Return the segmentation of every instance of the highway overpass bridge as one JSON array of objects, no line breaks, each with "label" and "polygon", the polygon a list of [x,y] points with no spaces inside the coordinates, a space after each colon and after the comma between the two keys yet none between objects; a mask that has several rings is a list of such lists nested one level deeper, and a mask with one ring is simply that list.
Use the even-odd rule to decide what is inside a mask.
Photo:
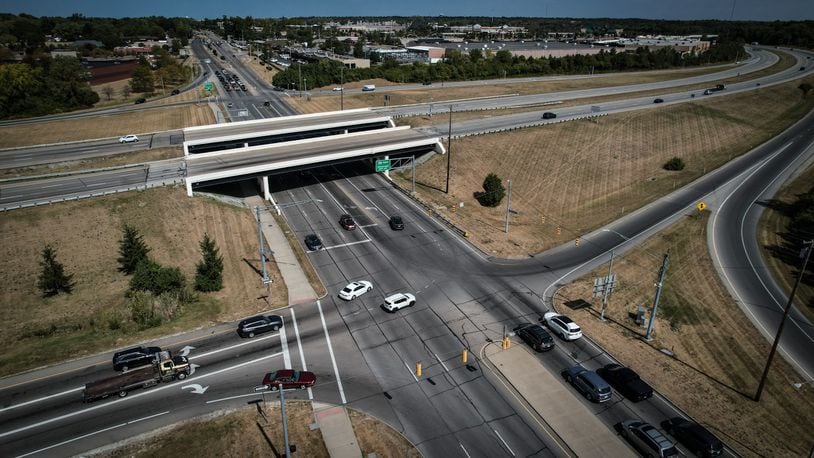
[{"label": "highway overpass bridge", "polygon": [[[202,134],[188,141],[210,148],[221,144],[221,148],[205,152],[189,153],[189,146],[185,141],[186,183],[187,195],[193,196],[193,185],[212,184],[255,178],[260,180],[264,198],[272,200],[268,182],[268,176],[281,172],[352,161],[411,157],[433,152],[444,154],[445,150],[438,137],[429,137],[408,127],[394,127],[391,118],[363,110],[367,113],[357,112],[335,112],[304,118],[299,116],[274,119],[275,123],[249,121],[254,126],[243,123],[221,126],[203,126],[209,129],[194,128],[194,133],[208,132],[212,135]],[[266,138],[263,143],[252,145],[253,139]],[[379,123],[380,129],[364,127]],[[286,138],[295,132],[299,139]]]}]

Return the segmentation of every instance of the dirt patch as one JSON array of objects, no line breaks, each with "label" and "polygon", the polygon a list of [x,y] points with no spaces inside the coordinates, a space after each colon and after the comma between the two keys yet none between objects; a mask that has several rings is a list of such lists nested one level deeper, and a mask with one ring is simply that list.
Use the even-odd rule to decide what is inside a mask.
[{"label": "dirt patch", "polygon": [[[605,315],[610,321],[603,323],[598,320],[599,300],[592,299],[593,278],[608,274],[606,265],[556,293],[555,305],[573,317],[588,335],[622,363],[631,366],[661,393],[715,432],[732,447],[746,456],[803,456],[809,452],[814,421],[814,389],[808,386],[798,390],[792,385],[801,379],[781,357],[775,359],[762,399],[758,404],[752,400],[771,345],[753,326],[720,283],[706,247],[706,229],[708,217],[707,212],[687,217],[624,255],[615,258],[614,269],[619,283],[610,299]],[[641,339],[646,330],[635,325],[629,315],[640,305],[650,308],[662,252],[671,255],[652,342],[648,344]],[[578,299],[594,302],[591,308],[574,311],[565,308],[564,302]],[[659,352],[663,348],[669,350],[675,357]]]},{"label": "dirt patch", "polygon": [[[4,242],[0,247],[0,318],[6,325],[0,329],[0,340],[6,343],[0,362],[0,376],[59,361],[223,321],[231,321],[263,310],[288,305],[287,291],[275,263],[270,263],[271,302],[266,302],[267,292],[261,281],[257,245],[256,223],[250,211],[204,198],[188,198],[183,187],[155,189],[19,210],[0,214],[0,234]],[[137,227],[152,250],[150,255],[163,265],[179,267],[190,283],[194,280],[195,266],[200,259],[199,243],[206,231],[216,243],[224,260],[224,287],[220,292],[200,294],[197,302],[185,308],[177,319],[154,328],[140,330],[129,320],[130,312],[124,295],[130,278],[117,271],[118,243],[124,222]],[[40,252],[46,243],[52,244],[67,273],[73,274],[76,285],[73,294],[42,298],[37,288]]]},{"label": "dirt patch", "polygon": [[92,120],[82,119],[54,121],[31,124],[0,126],[0,148],[7,148],[85,140],[100,138],[113,138],[129,134],[142,134],[215,123],[215,118],[210,107],[206,103],[195,105],[149,110],[113,115],[96,116]]},{"label": "dirt patch", "polygon": [[[797,120],[814,107],[814,97],[802,99],[798,81],[746,94],[679,105],[526,129],[511,132],[459,139],[452,142],[450,192],[444,193],[447,165],[447,156],[435,156],[417,168],[417,194],[470,234],[473,242],[486,252],[500,256],[523,257],[569,241],[637,209],[645,204],[686,184],[764,142]],[[482,191],[483,180],[490,173],[498,174],[506,188],[512,180],[511,204],[516,213],[511,216],[509,234],[504,232],[506,198],[495,208],[481,207],[473,194]],[[681,157],[688,166],[680,172],[665,171],[661,166],[673,156]],[[393,174],[394,178],[404,189],[410,189],[410,175]]]},{"label": "dirt patch", "polygon": [[[788,232],[788,226],[791,216],[786,207],[796,200],[798,195],[810,190],[814,181],[814,167],[809,167],[804,173],[784,186],[768,204],[761,216],[758,227],[759,239],[764,261],[768,267],[773,273],[773,277],[786,292],[790,293],[799,272],[801,262],[799,248],[800,240],[793,240]],[[803,281],[797,288],[795,301],[796,307],[814,323],[814,285]],[[807,271],[811,272],[814,259],[811,259]]]},{"label": "dirt patch", "polygon": [[[135,440],[123,446],[93,455],[107,458],[128,457],[179,456],[229,456],[252,457],[282,456],[284,452],[284,443],[279,402],[268,402],[263,407],[268,423],[258,412],[255,407],[248,407],[226,413],[220,413],[187,421]],[[347,409],[361,449],[366,454],[374,453],[381,457],[421,457],[420,453],[400,434],[378,419],[351,409]],[[315,422],[311,401],[286,401],[287,424],[290,444],[296,445],[296,456],[311,457],[329,457],[320,429],[311,430],[310,426]]]},{"label": "dirt patch", "polygon": [[52,163],[13,169],[0,169],[0,178],[24,177],[90,170],[156,161],[174,158],[179,158],[183,156],[183,149],[179,147],[159,148],[106,156],[83,160]]}]

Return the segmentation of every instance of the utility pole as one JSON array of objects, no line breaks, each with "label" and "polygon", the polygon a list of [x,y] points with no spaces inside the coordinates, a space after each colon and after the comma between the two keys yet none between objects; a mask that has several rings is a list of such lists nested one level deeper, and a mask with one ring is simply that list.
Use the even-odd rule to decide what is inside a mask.
[{"label": "utility pole", "polygon": [[509,229],[509,220],[511,208],[510,207],[510,203],[512,184],[511,180],[508,180],[508,185],[507,204],[506,209],[505,226],[505,230],[504,228],[505,233],[508,233]]},{"label": "utility pole", "polygon": [[600,321],[605,321],[604,315],[610,293],[613,286],[612,273],[612,269],[614,258],[614,250],[612,249],[610,253],[610,259],[607,278],[604,289],[603,294],[600,317]]},{"label": "utility pole", "polygon": [[266,264],[266,251],[264,245],[262,230],[262,225],[260,215],[260,206],[255,207],[258,224],[258,233],[260,250],[260,254],[261,258],[263,275],[262,279],[264,284],[270,283],[267,271]]},{"label": "utility pole", "polygon": [[450,170],[451,152],[451,142],[452,120],[452,104],[449,107],[449,121],[448,136],[447,159],[447,172],[445,193],[448,194],[449,192]]},{"label": "utility pole", "polygon": [[767,378],[770,367],[780,341],[780,338],[788,315],[792,306],[795,294],[805,272],[814,244],[814,240],[803,242],[806,246],[805,253],[800,253],[804,259],[800,271],[790,294],[782,317],[764,370],[756,393],[754,399],[755,403],[759,401],[761,397]]},{"label": "utility pole", "polygon": [[284,394],[283,384],[281,382],[279,385],[279,389],[281,406],[282,426],[284,436],[285,458],[289,458],[291,455],[287,425]]},{"label": "utility pole", "polygon": [[669,255],[665,253],[662,265],[659,272],[659,277],[656,286],[656,292],[653,306],[647,329],[645,339],[650,342],[659,303],[665,275],[669,260]]},{"label": "utility pole", "polygon": [[302,97],[302,79],[301,68],[301,64],[298,64],[298,82],[299,80],[298,89],[300,94],[299,95],[301,99]]},{"label": "utility pole", "polygon": [[340,100],[340,111],[344,111],[344,64],[343,63],[341,67],[341,71]]}]

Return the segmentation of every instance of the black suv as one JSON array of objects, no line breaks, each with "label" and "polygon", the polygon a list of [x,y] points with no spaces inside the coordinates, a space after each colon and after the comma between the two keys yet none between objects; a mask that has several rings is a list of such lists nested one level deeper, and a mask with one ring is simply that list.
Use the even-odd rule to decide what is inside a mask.
[{"label": "black suv", "polygon": [[705,428],[695,423],[680,417],[674,417],[661,423],[662,428],[669,434],[673,436],[678,442],[682,444],[694,454],[699,457],[715,457],[720,456],[723,452],[723,443],[715,436]]},{"label": "black suv", "polygon": [[542,116],[542,119],[552,119],[556,118],[556,114],[552,112],[544,112]]},{"label": "black suv", "polygon": [[238,326],[237,332],[240,337],[245,338],[251,338],[258,334],[259,334],[271,331],[277,331],[283,324],[282,317],[275,315],[258,315],[241,321]]},{"label": "black suv", "polygon": [[322,249],[323,247],[322,243],[318,236],[314,234],[307,234],[304,241],[306,245],[309,250],[314,251]]},{"label": "black suv", "polygon": [[536,351],[541,352],[550,350],[554,348],[554,339],[540,324],[524,323],[514,328],[515,334]]},{"label": "black suv", "polygon": [[403,221],[401,217],[397,215],[392,215],[389,220],[389,224],[392,230],[402,230],[404,229],[404,225]]},{"label": "black suv", "polygon": [[653,393],[652,387],[642,380],[636,372],[629,368],[616,364],[608,364],[601,368],[597,369],[597,373],[606,381],[618,392],[628,399],[634,402],[638,402],[652,397]]},{"label": "black suv", "polygon": [[152,363],[155,359],[155,355],[163,350],[158,347],[148,347],[138,346],[140,347],[131,348],[115,353],[113,357],[113,368],[117,371],[126,371],[132,368],[148,365]]}]

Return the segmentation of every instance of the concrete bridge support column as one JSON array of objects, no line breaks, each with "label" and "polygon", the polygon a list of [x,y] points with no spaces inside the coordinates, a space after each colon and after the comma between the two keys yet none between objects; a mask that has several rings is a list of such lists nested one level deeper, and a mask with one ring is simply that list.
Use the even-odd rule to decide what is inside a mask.
[{"label": "concrete bridge support column", "polygon": [[192,183],[189,179],[185,179],[185,184],[188,197],[192,197],[193,195],[192,187]]},{"label": "concrete bridge support column", "polygon": [[275,209],[278,215],[282,214],[278,206],[274,200],[269,188],[269,176],[264,176],[260,179],[260,183],[263,194],[264,199],[271,202]]}]

